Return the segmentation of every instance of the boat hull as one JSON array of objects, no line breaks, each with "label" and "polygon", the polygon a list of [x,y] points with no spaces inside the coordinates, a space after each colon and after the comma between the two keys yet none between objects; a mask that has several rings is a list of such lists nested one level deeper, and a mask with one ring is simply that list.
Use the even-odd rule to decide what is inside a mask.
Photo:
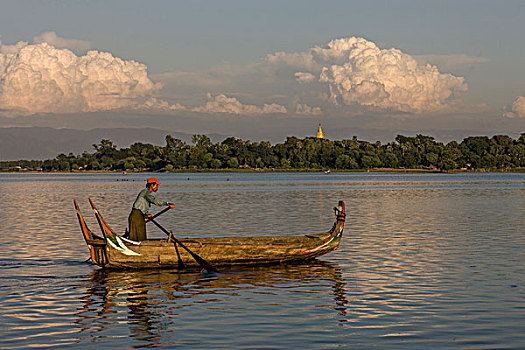
[{"label": "boat hull", "polygon": [[[313,259],[337,249],[342,236],[345,217],[344,202],[340,201],[339,206],[335,208],[336,218],[333,227],[327,232],[307,235],[291,236],[222,237],[178,239],[182,244],[192,252],[217,267],[240,265],[256,265],[273,264]],[[138,242],[132,242],[124,239],[111,230],[95,207],[95,212],[103,233],[103,239],[86,239],[94,263],[102,267],[118,269],[149,268],[175,268],[180,265],[180,259],[187,268],[201,267],[191,254],[181,247],[168,239],[154,239]],[[81,223],[83,232],[87,225]],[[90,237],[84,231],[84,237]]]}]

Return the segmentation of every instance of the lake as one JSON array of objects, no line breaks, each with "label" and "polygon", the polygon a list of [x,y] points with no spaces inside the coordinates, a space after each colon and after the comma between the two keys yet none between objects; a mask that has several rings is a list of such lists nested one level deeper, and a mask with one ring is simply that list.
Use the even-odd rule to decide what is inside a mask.
[{"label": "lake", "polygon": [[[525,174],[499,173],[454,174],[364,173],[243,173],[189,174],[0,174],[0,235],[0,349],[52,348],[81,348],[282,349],[327,349],[332,348],[371,349],[517,349],[525,346]],[[348,213],[340,249],[307,263],[230,269],[216,274],[173,270],[106,271],[87,261],[90,255],[81,235],[73,204],[76,197],[91,230],[100,232],[87,200],[91,197],[110,226],[118,232],[125,232],[130,206],[150,175],[163,182],[155,197],[176,203],[176,208],[157,219],[178,237],[292,235],[328,231],[334,221],[332,208],[344,199]],[[163,233],[154,227],[147,228],[149,237],[163,237]]]}]

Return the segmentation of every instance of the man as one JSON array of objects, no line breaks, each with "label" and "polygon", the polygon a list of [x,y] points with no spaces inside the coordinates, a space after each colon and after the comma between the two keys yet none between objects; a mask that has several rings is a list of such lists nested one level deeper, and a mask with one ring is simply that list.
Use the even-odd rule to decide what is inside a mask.
[{"label": "man", "polygon": [[152,193],[157,191],[159,186],[161,183],[155,178],[147,178],[146,188],[139,193],[134,203],[128,219],[129,229],[129,239],[136,241],[147,240],[146,231],[146,218],[151,215],[147,214],[152,203],[158,206],[168,206],[173,209],[175,205],[171,203],[163,202],[157,200]]}]

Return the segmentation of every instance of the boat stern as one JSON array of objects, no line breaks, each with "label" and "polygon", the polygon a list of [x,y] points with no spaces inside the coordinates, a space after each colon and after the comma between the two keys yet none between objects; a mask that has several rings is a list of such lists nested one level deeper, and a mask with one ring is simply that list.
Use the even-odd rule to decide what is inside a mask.
[{"label": "boat stern", "polygon": [[104,239],[96,235],[90,230],[85,221],[78,205],[76,199],[74,199],[74,203],[77,214],[77,216],[84,239],[89,249],[90,253],[90,257],[93,262],[98,265],[103,267],[108,263],[108,259],[106,251],[106,243]]}]

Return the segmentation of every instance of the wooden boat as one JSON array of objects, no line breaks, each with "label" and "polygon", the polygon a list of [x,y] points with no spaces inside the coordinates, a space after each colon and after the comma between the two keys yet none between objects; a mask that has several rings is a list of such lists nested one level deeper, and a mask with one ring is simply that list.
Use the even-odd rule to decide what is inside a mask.
[{"label": "wooden boat", "polygon": [[[292,236],[219,237],[201,238],[182,238],[178,240],[191,251],[216,267],[238,265],[253,265],[279,263],[293,261],[310,260],[335,250],[339,245],[343,231],[345,216],[345,204],[340,200],[335,210],[335,221],[329,232]],[[83,236],[90,251],[91,258],[94,263],[105,268],[176,268],[179,264],[179,258],[186,267],[200,267],[192,255],[183,249],[178,249],[174,242],[169,239],[150,239],[139,242],[133,242],[117,234],[111,229],[90,199],[90,202],[102,232],[102,237],[96,235],[88,228],[75,198],[74,202]]]}]

